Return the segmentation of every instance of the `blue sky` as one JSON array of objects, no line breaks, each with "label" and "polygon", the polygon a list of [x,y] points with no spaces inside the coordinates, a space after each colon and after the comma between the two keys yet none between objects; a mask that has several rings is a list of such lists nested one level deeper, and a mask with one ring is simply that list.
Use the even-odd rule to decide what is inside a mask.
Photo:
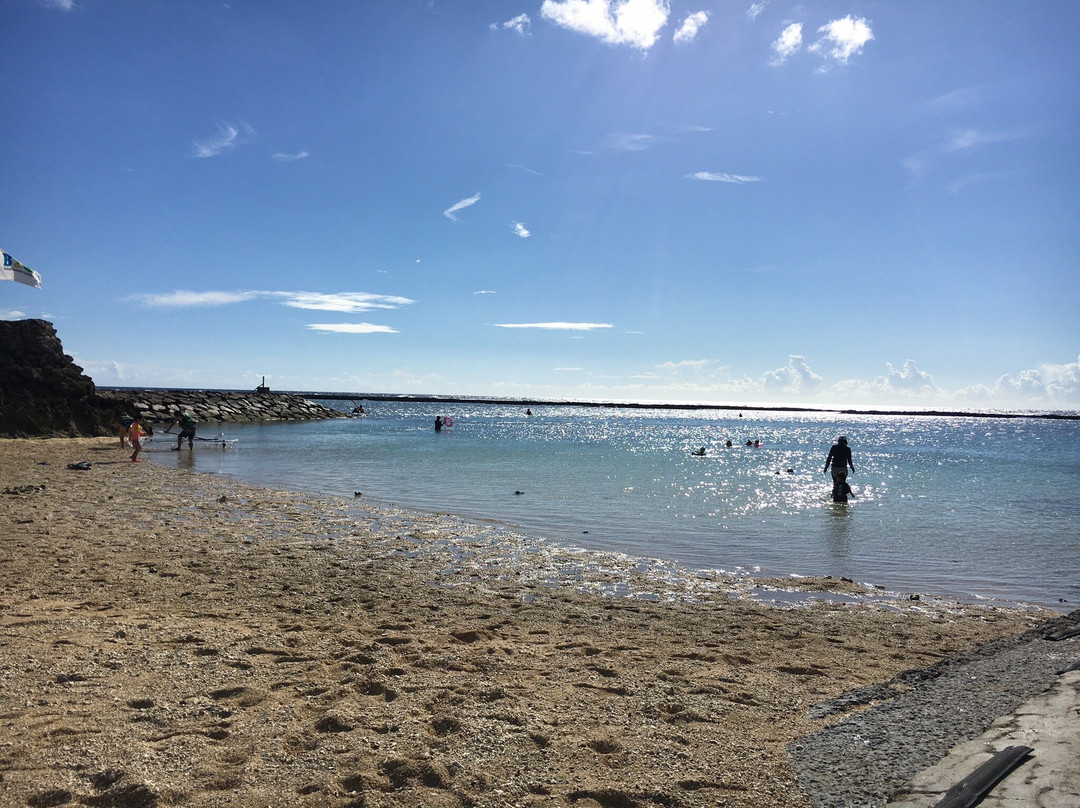
[{"label": "blue sky", "polygon": [[0,247],[42,274],[43,289],[0,283],[0,317],[51,319],[70,354],[99,385],[253,388],[264,375],[271,388],[693,402],[1080,409],[1080,5],[1072,2],[827,2],[367,0],[230,0],[5,0],[0,15],[5,45],[0,51]]}]

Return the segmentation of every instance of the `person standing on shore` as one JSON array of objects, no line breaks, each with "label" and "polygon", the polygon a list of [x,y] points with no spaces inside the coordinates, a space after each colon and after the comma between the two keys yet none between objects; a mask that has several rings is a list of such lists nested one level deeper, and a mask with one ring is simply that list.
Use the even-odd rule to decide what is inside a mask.
[{"label": "person standing on shore", "polygon": [[119,431],[120,448],[123,450],[127,448],[127,440],[130,429],[134,419],[128,415],[121,415],[119,421],[120,426]]},{"label": "person standing on shore", "polygon": [[823,469],[823,473],[829,470],[831,465],[833,484],[833,502],[847,501],[844,492],[849,467],[853,474],[854,469],[851,450],[848,444],[846,436],[840,436],[837,441],[830,449]]},{"label": "person standing on shore", "polygon": [[197,422],[189,412],[184,410],[177,410],[173,421],[164,432],[169,433],[173,426],[179,424],[181,428],[175,449],[175,451],[179,451],[184,438],[188,438],[189,449],[193,449],[193,440],[195,436]]},{"label": "person standing on shore", "polygon": [[138,455],[141,451],[141,437],[143,433],[141,426],[141,415],[137,414],[133,419],[129,427],[128,436],[130,443],[134,451],[131,457],[131,462],[140,462]]}]

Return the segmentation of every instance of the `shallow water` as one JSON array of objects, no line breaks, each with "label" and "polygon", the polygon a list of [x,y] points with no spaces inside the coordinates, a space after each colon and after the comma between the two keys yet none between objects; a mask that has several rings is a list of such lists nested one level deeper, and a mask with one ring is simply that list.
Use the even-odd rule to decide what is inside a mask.
[{"label": "shallow water", "polygon": [[[765,575],[830,575],[878,585],[890,591],[1033,603],[1067,611],[1080,604],[1080,421],[920,416],[849,416],[716,411],[628,410],[563,406],[533,407],[533,417],[518,406],[374,402],[367,417],[305,423],[228,425],[225,436],[239,441],[226,451],[203,442],[193,454],[152,452],[151,457],[260,484],[350,497],[361,491],[365,500],[504,522],[565,545],[675,561],[689,568],[753,572]],[[831,503],[829,477],[821,472],[826,452],[839,433],[848,435],[857,469],[850,480],[856,496],[847,506]],[[432,428],[436,413],[451,411],[456,425],[437,434]],[[219,427],[204,424],[199,436],[211,438]],[[706,446],[706,457],[692,457],[691,450]],[[743,446],[747,439],[762,441],[760,449]]]}]

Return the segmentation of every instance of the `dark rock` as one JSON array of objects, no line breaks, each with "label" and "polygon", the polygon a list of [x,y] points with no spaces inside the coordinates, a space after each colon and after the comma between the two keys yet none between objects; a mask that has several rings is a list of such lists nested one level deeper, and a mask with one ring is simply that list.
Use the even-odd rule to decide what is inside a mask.
[{"label": "dark rock", "polygon": [[53,325],[45,320],[32,319],[16,321],[0,321],[0,437],[23,437],[100,436],[116,434],[123,405],[98,395],[93,382],[63,349]]}]

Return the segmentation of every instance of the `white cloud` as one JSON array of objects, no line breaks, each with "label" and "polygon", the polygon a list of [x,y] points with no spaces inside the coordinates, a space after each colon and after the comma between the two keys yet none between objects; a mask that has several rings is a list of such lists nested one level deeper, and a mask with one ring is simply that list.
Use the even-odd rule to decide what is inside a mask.
[{"label": "white cloud", "polygon": [[947,396],[946,392],[936,387],[932,375],[926,372],[919,370],[914,360],[908,359],[900,370],[886,362],[886,374],[868,382],[863,380],[844,380],[834,385],[833,390],[842,397],[883,402],[891,404],[900,401],[923,400],[927,403],[936,398],[940,399]]},{"label": "white cloud", "polygon": [[788,58],[799,50],[802,44],[802,23],[790,23],[781,33],[777,40],[772,43],[771,48],[776,53],[770,61],[770,65],[778,66],[784,64]]},{"label": "white cloud", "polygon": [[532,329],[555,330],[586,331],[612,328],[612,324],[595,323],[549,322],[544,323],[499,323],[493,324],[497,327],[512,329]]},{"label": "white cloud", "polygon": [[626,133],[620,132],[608,135],[605,139],[603,144],[605,148],[615,151],[626,152],[637,152],[644,151],[660,143],[665,142],[665,139],[655,135]]},{"label": "white cloud", "polygon": [[893,391],[920,392],[934,389],[933,377],[928,373],[917,368],[915,361],[910,359],[905,361],[902,369],[897,369],[887,362],[887,375],[882,379],[889,390]]},{"label": "white cloud", "polygon": [[457,222],[456,212],[475,205],[480,199],[481,195],[478,191],[474,196],[460,200],[447,209],[443,213],[445,217]]},{"label": "white cloud", "polygon": [[986,96],[986,87],[982,86],[960,88],[936,97],[922,105],[924,109],[932,111],[951,111],[971,106],[984,100]]},{"label": "white cloud", "polygon": [[535,170],[527,166],[519,164],[507,164],[509,168],[514,168],[522,170],[536,176],[542,176],[541,172]]},{"label": "white cloud", "polygon": [[478,290],[473,292],[474,295],[492,295],[497,293],[492,290]]},{"label": "white cloud", "polygon": [[1044,364],[1035,369],[1021,371],[1016,377],[1007,374],[1001,377],[992,388],[991,393],[994,398],[1000,398],[1015,402],[1024,401],[1033,404],[1063,405],[1069,408],[1080,408],[1080,356],[1075,363],[1059,364]]},{"label": "white cloud", "polygon": [[555,367],[552,371],[561,372],[580,372],[584,369],[580,367]]},{"label": "white cloud", "polygon": [[214,291],[198,292],[182,290],[167,293],[138,295],[137,299],[146,306],[154,308],[174,308],[213,307],[233,304],[248,301],[260,296],[260,292],[246,291]]},{"label": "white cloud", "polygon": [[47,8],[53,8],[64,11],[70,11],[74,9],[75,5],[74,0],[41,0],[42,5]]},{"label": "white cloud", "polygon": [[316,310],[352,313],[377,309],[393,309],[403,305],[412,304],[412,300],[404,297],[390,296],[360,292],[321,293],[297,291],[295,292],[272,292],[263,294],[283,299],[286,306],[308,310]]},{"label": "white cloud", "polygon": [[962,151],[978,147],[985,144],[1011,141],[1025,137],[1028,133],[1021,131],[1008,131],[986,132],[971,128],[953,131],[943,150],[947,151]]},{"label": "white cloud", "polygon": [[414,302],[408,298],[359,292],[323,293],[300,291],[209,291],[199,292],[179,290],[170,293],[137,295],[135,299],[146,306],[156,308],[177,308],[212,307],[236,304],[260,298],[268,298],[281,301],[284,306],[304,309],[352,313],[377,309],[391,309]]},{"label": "white cloud", "polygon": [[530,237],[531,233],[522,222],[513,222],[512,227],[516,235],[523,239]]},{"label": "white cloud", "polygon": [[[990,132],[970,128],[955,130],[946,137],[944,141],[935,146],[918,152],[904,159],[902,164],[914,181],[926,176],[930,165],[936,160],[948,155],[960,155],[979,148],[987,144],[1002,143],[1029,137],[1030,132],[1022,129]],[[956,193],[975,182],[1007,176],[1007,172],[995,172],[990,174],[972,175],[952,181],[948,187],[951,192]]]},{"label": "white cloud", "polygon": [[764,10],[767,4],[764,0],[761,2],[755,2],[749,7],[746,13],[747,18],[751,21],[754,21]]},{"label": "white cloud", "polygon": [[712,364],[712,360],[703,359],[699,360],[684,360],[662,363],[659,367],[666,370],[670,370],[686,368],[701,368]]},{"label": "white cloud", "polygon": [[824,35],[809,47],[810,51],[818,54],[825,58],[846,64],[852,56],[861,54],[863,47],[874,38],[873,33],[866,18],[855,18],[850,14],[842,18],[831,21],[817,30]]},{"label": "white cloud", "polygon": [[387,326],[367,323],[316,323],[307,325],[309,329],[323,331],[339,333],[359,334],[382,333],[399,333],[398,331]]},{"label": "white cloud", "polygon": [[805,357],[800,355],[790,355],[788,365],[778,369],[766,372],[762,379],[762,388],[768,393],[782,393],[788,395],[808,396],[818,392],[822,385],[823,379],[811,370]]},{"label": "white cloud", "polygon": [[739,184],[758,182],[762,181],[760,177],[723,173],[706,172],[702,171],[686,175],[686,178],[703,181],[720,182]]},{"label": "white cloud", "polygon": [[673,40],[677,43],[687,43],[693,41],[696,37],[701,28],[705,25],[709,17],[709,13],[705,11],[698,11],[688,16],[674,35]]},{"label": "white cloud", "polygon": [[199,158],[208,158],[217,156],[226,151],[230,150],[243,143],[245,138],[253,135],[254,131],[251,127],[245,124],[236,125],[228,123],[218,124],[218,132],[206,141],[194,141],[194,155]]},{"label": "white cloud", "polygon": [[513,18],[502,23],[492,23],[491,27],[494,31],[500,28],[514,31],[520,35],[524,36],[529,34],[531,29],[531,19],[527,14],[523,13]]},{"label": "white cloud", "polygon": [[272,159],[279,162],[288,162],[306,159],[310,154],[305,150],[294,154],[276,153],[272,155]]},{"label": "white cloud", "polygon": [[0,320],[17,320],[26,318],[26,313],[20,310],[0,310]]},{"label": "white cloud", "polygon": [[670,13],[670,5],[666,0],[545,0],[541,8],[541,16],[560,26],[576,32],[595,37],[609,44],[626,44],[646,51],[655,43],[659,32],[665,25]]}]

